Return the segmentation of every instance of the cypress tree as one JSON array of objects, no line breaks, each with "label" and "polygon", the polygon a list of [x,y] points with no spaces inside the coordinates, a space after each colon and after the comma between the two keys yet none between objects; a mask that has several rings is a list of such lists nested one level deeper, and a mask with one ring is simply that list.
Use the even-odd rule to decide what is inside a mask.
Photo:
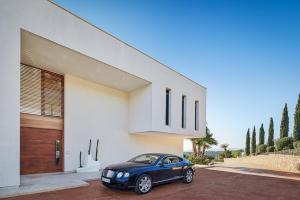
[{"label": "cypress tree", "polygon": [[268,138],[268,146],[274,146],[274,126],[273,119],[271,116],[270,121],[269,127]]},{"label": "cypress tree", "polygon": [[247,156],[250,155],[250,132],[249,127],[246,135],[246,143],[245,152]]},{"label": "cypress tree", "polygon": [[280,138],[287,137],[288,137],[289,128],[289,124],[288,109],[287,104],[285,104],[285,106],[283,110],[281,123],[280,130]]},{"label": "cypress tree", "polygon": [[294,128],[293,135],[295,140],[300,140],[300,95],[299,93],[298,100],[295,111],[294,118]]},{"label": "cypress tree", "polygon": [[256,134],[255,125],[252,133],[251,144],[251,153],[254,154],[256,153]]},{"label": "cypress tree", "polygon": [[265,133],[264,129],[263,124],[262,124],[259,131],[259,145],[260,145],[264,144],[265,140]]}]

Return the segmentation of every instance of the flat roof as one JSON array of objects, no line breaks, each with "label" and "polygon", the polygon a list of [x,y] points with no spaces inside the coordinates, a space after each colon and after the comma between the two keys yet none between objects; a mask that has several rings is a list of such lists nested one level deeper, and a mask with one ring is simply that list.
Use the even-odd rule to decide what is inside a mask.
[{"label": "flat roof", "polygon": [[107,34],[117,40],[121,42],[131,48],[132,48],[141,53],[147,57],[157,62],[163,66],[174,72],[192,82],[198,85],[206,90],[207,88],[193,80],[182,74],[165,64],[156,59],[140,50],[129,44],[125,42],[108,32],[100,28],[93,24],[82,18],[70,11],[55,3],[50,0],[46,0],[61,9],[67,12],[77,18],[81,20],[99,30]]}]

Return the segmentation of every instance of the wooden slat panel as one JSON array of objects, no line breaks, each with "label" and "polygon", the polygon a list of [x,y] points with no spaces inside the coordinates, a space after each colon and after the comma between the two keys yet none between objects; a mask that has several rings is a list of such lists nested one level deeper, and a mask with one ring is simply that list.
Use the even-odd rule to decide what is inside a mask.
[{"label": "wooden slat panel", "polygon": [[[21,130],[21,160],[20,158],[21,164],[21,174],[43,173],[52,172],[58,172],[62,170],[63,157],[61,157],[59,163],[56,163],[55,156],[55,140],[59,140],[62,141],[62,131],[56,130],[50,130],[34,128],[26,128],[22,127]],[[63,150],[60,155],[63,156],[63,152]]]},{"label": "wooden slat panel", "polygon": [[21,117],[20,124],[21,122],[21,127],[40,128],[46,129],[63,130],[63,119],[61,118],[48,117],[44,116],[33,115],[29,114],[21,113]]},{"label": "wooden slat panel", "polygon": [[30,66],[21,64],[20,96],[20,107],[21,113],[33,114],[37,115],[59,117],[63,117],[64,103],[63,99],[64,97],[64,76]]}]

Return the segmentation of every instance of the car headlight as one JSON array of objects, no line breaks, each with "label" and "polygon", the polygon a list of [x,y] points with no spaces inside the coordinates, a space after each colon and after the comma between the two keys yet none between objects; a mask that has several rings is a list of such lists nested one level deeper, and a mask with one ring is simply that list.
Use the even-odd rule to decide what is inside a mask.
[{"label": "car headlight", "polygon": [[130,175],[127,171],[124,175],[124,178],[128,178]]},{"label": "car headlight", "polygon": [[123,176],[123,172],[119,172],[117,175],[117,178],[121,178]]}]

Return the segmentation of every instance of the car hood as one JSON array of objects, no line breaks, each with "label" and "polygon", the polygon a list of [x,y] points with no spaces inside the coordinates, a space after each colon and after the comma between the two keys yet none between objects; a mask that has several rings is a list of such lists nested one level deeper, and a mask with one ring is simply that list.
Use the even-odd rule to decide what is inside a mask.
[{"label": "car hood", "polygon": [[149,164],[140,163],[130,162],[122,162],[124,163],[113,164],[106,167],[105,169],[116,170],[127,170],[135,168],[141,168],[146,167],[151,165]]}]

